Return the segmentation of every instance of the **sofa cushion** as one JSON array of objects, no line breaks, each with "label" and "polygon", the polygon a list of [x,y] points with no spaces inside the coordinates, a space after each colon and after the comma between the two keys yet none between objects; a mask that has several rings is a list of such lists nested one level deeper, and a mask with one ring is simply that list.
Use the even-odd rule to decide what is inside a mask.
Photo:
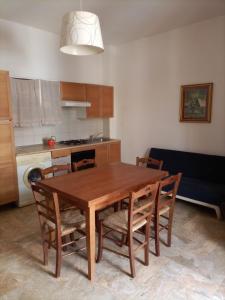
[{"label": "sofa cushion", "polygon": [[210,182],[192,178],[184,177],[182,177],[180,185],[178,191],[177,195],[189,198],[195,200],[211,204],[220,206],[223,201],[225,201],[225,184],[218,184]]}]

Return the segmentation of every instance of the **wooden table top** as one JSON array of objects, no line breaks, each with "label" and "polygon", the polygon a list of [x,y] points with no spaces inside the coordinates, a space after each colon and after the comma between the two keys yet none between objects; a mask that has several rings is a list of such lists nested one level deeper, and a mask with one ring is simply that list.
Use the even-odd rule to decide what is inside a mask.
[{"label": "wooden table top", "polygon": [[112,163],[100,167],[88,169],[56,177],[49,178],[41,181],[39,184],[44,187],[48,188],[66,197],[71,200],[82,202],[85,206],[89,207],[97,202],[103,202],[113,198],[126,197],[130,192],[150,183],[153,183],[167,176],[167,172],[148,168],[138,167],[129,164],[121,163]]}]

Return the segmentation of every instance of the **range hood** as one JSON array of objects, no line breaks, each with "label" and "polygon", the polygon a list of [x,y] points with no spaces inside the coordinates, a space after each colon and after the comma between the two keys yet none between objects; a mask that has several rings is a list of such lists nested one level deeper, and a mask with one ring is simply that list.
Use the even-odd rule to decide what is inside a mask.
[{"label": "range hood", "polygon": [[60,101],[62,102],[61,105],[63,107],[90,107],[91,105],[91,103],[86,101],[69,101],[63,100],[65,101]]}]

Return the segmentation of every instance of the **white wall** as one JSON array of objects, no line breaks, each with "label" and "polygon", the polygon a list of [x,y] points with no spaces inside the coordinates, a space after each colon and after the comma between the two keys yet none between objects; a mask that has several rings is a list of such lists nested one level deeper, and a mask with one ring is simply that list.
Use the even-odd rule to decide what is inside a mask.
[{"label": "white wall", "polygon": [[[11,76],[15,77],[34,78],[50,80],[59,80],[107,84],[108,82],[104,72],[104,66],[108,57],[110,52],[110,48],[105,50],[104,54],[88,57],[79,57],[71,56],[60,53],[59,48],[59,36],[45,31],[0,19],[0,69],[5,70],[9,70]],[[90,135],[104,130],[104,123],[102,119],[82,120],[77,119],[76,114],[76,110],[65,110],[62,116],[62,124],[59,126],[47,126],[39,128],[23,128],[15,129],[15,135],[16,145],[23,145],[41,143],[43,137],[55,135],[58,140],[77,138],[85,138]]]},{"label": "white wall", "polygon": [[[159,147],[171,149],[177,149],[205,153],[225,155],[225,17],[220,17],[196,24],[125,44],[114,49],[113,55],[114,65],[113,74],[116,96],[116,119],[111,121],[111,132],[122,139],[122,160],[129,162],[134,162],[136,156],[145,154],[147,149],[151,147]],[[180,86],[184,84],[204,83],[213,81],[214,85],[212,119],[211,124],[179,123],[179,116]]]}]

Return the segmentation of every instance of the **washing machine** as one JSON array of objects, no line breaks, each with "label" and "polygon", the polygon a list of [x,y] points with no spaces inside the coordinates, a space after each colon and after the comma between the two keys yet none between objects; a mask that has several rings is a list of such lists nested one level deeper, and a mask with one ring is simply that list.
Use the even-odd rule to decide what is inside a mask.
[{"label": "washing machine", "polygon": [[18,186],[19,190],[19,195],[18,206],[20,207],[28,205],[34,203],[34,201],[30,183],[32,181],[37,181],[41,179],[40,169],[43,169],[51,166],[52,165],[51,156],[51,152],[46,152],[42,153],[30,154],[23,155],[19,155],[16,157],[17,165]]}]

